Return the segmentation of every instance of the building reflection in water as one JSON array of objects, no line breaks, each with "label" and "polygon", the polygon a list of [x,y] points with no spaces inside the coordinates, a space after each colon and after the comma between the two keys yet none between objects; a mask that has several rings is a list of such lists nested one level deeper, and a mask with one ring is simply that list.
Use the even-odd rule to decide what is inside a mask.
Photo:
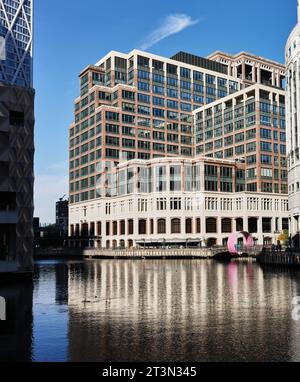
[{"label": "building reflection in water", "polygon": [[33,285],[32,281],[26,281],[17,283],[0,281],[0,296],[4,297],[6,301],[6,321],[0,321],[0,362],[29,362],[32,358],[32,342],[33,320],[32,308],[33,290]]},{"label": "building reflection in water", "polygon": [[73,361],[237,361],[300,360],[300,354],[294,344],[300,342],[300,328],[292,322],[291,311],[292,298],[299,290],[299,278],[293,277],[288,273],[268,273],[252,262],[234,262],[229,265],[207,261],[100,261],[87,263],[79,269],[75,266],[70,266],[69,281],[69,358]]},{"label": "building reflection in water", "polygon": [[35,268],[34,285],[34,290],[33,301],[34,299],[33,313],[34,317],[33,322],[33,342],[32,361],[38,361],[50,362],[57,361],[68,361],[68,320],[69,316],[68,311],[69,264],[67,264],[62,261],[42,261],[37,264]]},{"label": "building reflection in water", "polygon": [[21,361],[216,361],[300,361],[300,323],[292,320],[292,298],[300,295],[299,271],[263,268],[251,261],[238,261],[227,264],[210,261],[113,261],[62,262],[38,262],[33,282],[0,286],[0,296],[5,297],[8,303],[8,322],[0,322],[0,360]]}]

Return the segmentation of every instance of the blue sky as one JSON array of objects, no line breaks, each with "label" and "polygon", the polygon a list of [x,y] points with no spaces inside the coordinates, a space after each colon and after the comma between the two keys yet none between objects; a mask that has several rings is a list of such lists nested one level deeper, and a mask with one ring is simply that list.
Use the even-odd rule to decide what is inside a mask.
[{"label": "blue sky", "polygon": [[68,127],[73,119],[73,101],[78,95],[78,75],[85,66],[96,63],[99,59],[111,50],[118,50],[126,53],[135,48],[145,48],[150,52],[164,56],[170,56],[181,50],[204,56],[218,50],[234,53],[246,51],[284,63],[284,46],[290,32],[296,23],[297,0],[254,0],[245,2],[240,0],[212,0],[208,1],[196,0],[154,0],[147,2],[132,0],[123,1],[91,0],[35,0],[34,84],[36,89],[36,129],[35,140],[36,148],[35,167],[36,175],[35,198],[35,215],[40,217],[42,223],[55,222],[55,201],[68,192],[67,178],[68,174]]}]

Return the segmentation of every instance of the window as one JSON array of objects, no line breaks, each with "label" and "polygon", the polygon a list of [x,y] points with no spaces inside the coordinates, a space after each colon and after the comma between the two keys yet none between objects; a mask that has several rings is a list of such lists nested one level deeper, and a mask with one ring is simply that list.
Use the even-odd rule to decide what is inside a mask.
[{"label": "window", "polygon": [[160,234],[166,234],[166,220],[164,219],[159,219],[157,223],[157,233]]},{"label": "window", "polygon": [[157,201],[157,210],[160,211],[165,211],[167,208],[167,203],[166,198],[158,198]]},{"label": "window", "polygon": [[165,111],[163,109],[153,108],[153,116],[155,117],[164,118],[165,114]]},{"label": "window", "polygon": [[167,85],[175,87],[178,87],[178,80],[175,78],[171,77],[167,77]]},{"label": "window", "polygon": [[167,64],[167,73],[173,75],[177,75],[177,66],[171,64]]},{"label": "window", "polygon": [[106,112],[106,119],[108,120],[119,121],[119,114],[114,112]]},{"label": "window", "polygon": [[150,85],[148,83],[139,81],[138,84],[138,90],[141,91],[150,92]]},{"label": "window", "polygon": [[178,91],[174,89],[170,88],[167,88],[167,96],[171,98],[178,98]]},{"label": "window", "polygon": [[180,73],[181,77],[189,79],[191,78],[191,70],[186,68],[182,68],[181,66],[180,71]]},{"label": "window", "polygon": [[128,235],[133,235],[134,233],[134,224],[133,220],[128,220]]},{"label": "window", "polygon": [[206,74],[206,83],[209,84],[215,84],[216,80],[216,77],[211,75]]},{"label": "window", "polygon": [[140,219],[139,222],[139,235],[145,235],[147,232],[147,221],[144,219]]},{"label": "window", "polygon": [[222,218],[222,233],[231,233],[232,231],[232,220],[228,218],[224,218],[223,220]]},{"label": "window", "polygon": [[145,103],[150,104],[150,96],[145,94],[139,93],[138,94],[138,101],[142,103]]},{"label": "window", "polygon": [[181,232],[181,220],[179,219],[172,219],[171,222],[171,234],[180,234]]},{"label": "window", "polygon": [[174,192],[175,191],[180,191],[181,189],[181,166],[174,166],[170,167],[170,191]]},{"label": "window", "polygon": [[154,85],[153,88],[153,93],[157,94],[164,95],[165,91],[165,88],[161,86]]},{"label": "window", "polygon": [[181,210],[181,198],[171,198],[170,201],[170,210],[172,211],[177,210]]},{"label": "window", "polygon": [[150,107],[139,105],[138,106],[138,113],[141,114],[145,115],[149,115],[151,114],[151,110]]},{"label": "window", "polygon": [[135,98],[135,93],[130,91],[123,90],[122,93],[122,98],[130,100],[133,100],[134,102]]},{"label": "window", "polygon": [[146,71],[140,70],[138,70],[138,77],[139,79],[148,80],[150,79],[150,73]]},{"label": "window", "polygon": [[217,219],[213,218],[207,218],[206,221],[206,233],[217,233]]},{"label": "window", "polygon": [[197,218],[196,221],[196,233],[201,233],[201,218]]},{"label": "window", "polygon": [[194,81],[203,81],[203,73],[197,71],[193,71],[193,77]]},{"label": "window", "polygon": [[185,227],[186,234],[192,234],[192,219],[188,218],[187,220],[186,218]]},{"label": "window", "polygon": [[167,108],[176,109],[178,109],[178,102],[173,100],[167,100]]},{"label": "window", "polygon": [[12,111],[9,112],[9,117],[10,125],[18,127],[23,126],[24,126],[24,112]]}]

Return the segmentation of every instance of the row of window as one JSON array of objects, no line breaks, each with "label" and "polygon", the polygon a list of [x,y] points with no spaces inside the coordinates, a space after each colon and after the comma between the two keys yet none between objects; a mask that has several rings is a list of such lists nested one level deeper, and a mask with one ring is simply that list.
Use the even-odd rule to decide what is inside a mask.
[{"label": "row of window", "polygon": [[[211,217],[205,219],[205,232],[203,232],[201,218],[187,218],[183,219],[179,218],[171,218],[168,222],[166,218],[152,219],[138,219],[137,234],[140,235],[167,234],[168,229],[170,234],[182,234],[218,233],[220,229],[220,233],[230,233],[235,229],[241,232],[244,228],[244,219],[240,218],[234,220],[229,218],[224,218],[220,219],[220,228],[218,226],[218,219]],[[95,223],[91,224],[89,229],[88,224],[83,224],[81,228],[81,237],[93,237],[100,236],[105,233],[106,236],[130,236],[135,234],[135,227],[133,218],[128,220],[114,221],[108,221],[104,223],[98,222],[97,225],[97,233]],[[262,230],[263,233],[272,233],[272,224],[273,218],[261,218]],[[258,233],[258,218],[248,218],[247,220],[249,233]],[[71,237],[75,237],[80,235],[79,230],[79,225],[71,225]],[[282,219],[282,226],[285,230],[288,226],[288,219]],[[279,228],[279,219],[276,219],[276,224]],[[102,231],[102,225],[104,225],[103,229]]]}]

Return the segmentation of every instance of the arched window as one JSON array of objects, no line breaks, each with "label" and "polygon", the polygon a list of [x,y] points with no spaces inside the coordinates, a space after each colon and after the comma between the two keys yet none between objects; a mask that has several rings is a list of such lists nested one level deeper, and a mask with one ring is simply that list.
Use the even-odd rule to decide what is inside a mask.
[{"label": "arched window", "polygon": [[166,220],[164,219],[159,219],[157,223],[157,230],[158,234],[165,234],[166,232]]},{"label": "arched window", "polygon": [[210,248],[216,245],[217,243],[217,239],[215,238],[211,238],[207,239],[207,247]]},{"label": "arched window", "polygon": [[91,223],[90,226],[90,237],[94,237],[95,235],[95,223]]},{"label": "arched window", "polygon": [[131,218],[129,221],[128,219],[128,235],[133,235],[134,233],[134,222]]},{"label": "arched window", "polygon": [[125,221],[123,220],[121,221],[120,222],[120,235],[125,235]]},{"label": "arched window", "polygon": [[118,233],[118,222],[114,221],[113,224],[113,234],[115,237]]},{"label": "arched window", "polygon": [[88,237],[89,235],[89,229],[88,224],[84,223],[83,225],[82,223],[81,232],[81,236],[84,237]]},{"label": "arched window", "polygon": [[143,235],[147,234],[147,229],[146,224],[147,226],[147,221],[144,219],[140,219],[139,222],[139,235]]},{"label": "arched window", "polygon": [[110,236],[111,235],[110,230],[110,222],[106,222],[106,236]]},{"label": "arched window", "polygon": [[248,229],[249,233],[257,233],[258,231],[258,219],[256,218],[249,218],[248,221]]},{"label": "arched window", "polygon": [[243,229],[243,218],[237,218],[236,221],[236,231],[243,231],[244,227]]},{"label": "arched window", "polygon": [[229,218],[225,218],[223,219],[222,220],[222,233],[231,233],[232,231],[232,220]]},{"label": "arched window", "polygon": [[181,220],[176,218],[171,220],[171,233],[174,234],[180,234],[181,232]]},{"label": "arched window", "polygon": [[217,233],[217,219],[215,218],[207,218],[206,221],[206,233]]},{"label": "arched window", "polygon": [[97,225],[97,232],[98,236],[101,236],[102,234],[102,226],[101,222],[98,222]]},{"label": "arched window", "polygon": [[197,234],[201,233],[201,218],[197,218],[196,223],[196,232]]},{"label": "arched window", "polygon": [[152,219],[150,219],[150,234],[153,235],[154,233],[154,220]]}]

